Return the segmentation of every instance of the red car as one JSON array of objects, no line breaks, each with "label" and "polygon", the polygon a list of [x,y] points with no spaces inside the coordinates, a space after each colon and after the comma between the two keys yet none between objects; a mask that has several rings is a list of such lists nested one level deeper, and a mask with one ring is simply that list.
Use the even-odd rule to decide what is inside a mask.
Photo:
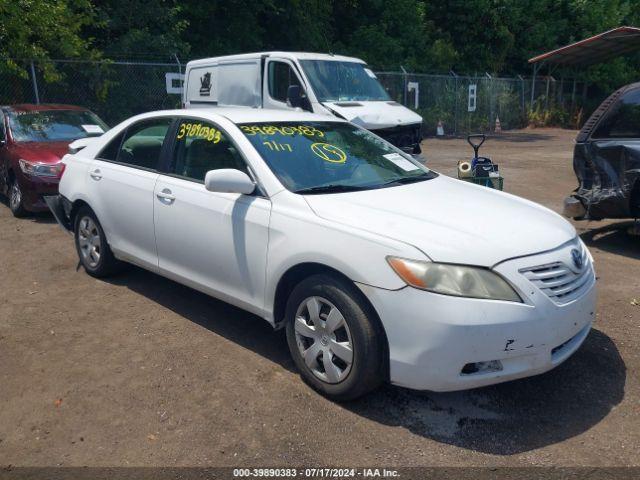
[{"label": "red car", "polygon": [[80,138],[101,135],[109,127],[96,115],[87,109],[75,106],[52,104],[22,104],[10,106],[0,107],[0,192],[8,197],[11,211],[17,217],[26,216],[28,212],[47,211],[48,208],[42,196],[57,194],[59,180],[64,168],[61,159],[67,152],[69,143]]}]

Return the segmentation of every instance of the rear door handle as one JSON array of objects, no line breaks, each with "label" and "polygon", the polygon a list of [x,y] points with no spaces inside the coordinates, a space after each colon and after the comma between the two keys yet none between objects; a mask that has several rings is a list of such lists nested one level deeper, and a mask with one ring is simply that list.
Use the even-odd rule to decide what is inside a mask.
[{"label": "rear door handle", "polygon": [[92,170],[89,174],[91,178],[97,181],[101,179],[102,178],[101,171],[98,169]]},{"label": "rear door handle", "polygon": [[164,203],[170,204],[174,202],[176,198],[169,189],[165,188],[160,192],[156,194],[157,198]]}]

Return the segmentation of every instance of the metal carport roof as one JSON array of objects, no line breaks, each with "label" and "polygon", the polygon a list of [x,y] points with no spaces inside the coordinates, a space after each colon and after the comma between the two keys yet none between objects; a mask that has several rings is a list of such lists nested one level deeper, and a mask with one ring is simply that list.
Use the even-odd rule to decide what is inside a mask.
[{"label": "metal carport roof", "polygon": [[616,28],[531,58],[528,62],[534,64],[546,63],[567,66],[585,66],[606,61],[627,53],[640,49],[640,28],[625,26]]}]

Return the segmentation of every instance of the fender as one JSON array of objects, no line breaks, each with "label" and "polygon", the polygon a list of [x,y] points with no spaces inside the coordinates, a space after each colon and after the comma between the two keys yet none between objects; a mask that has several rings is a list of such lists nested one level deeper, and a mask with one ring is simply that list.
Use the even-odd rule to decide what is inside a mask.
[{"label": "fender", "polygon": [[[302,264],[311,263],[326,266],[341,273],[354,282],[391,290],[403,289],[407,285],[391,268],[385,259],[389,254],[408,258],[427,259],[426,255],[418,249],[406,243],[346,225],[322,219],[315,214],[301,196],[286,192],[272,197],[273,205],[271,219],[265,289],[264,318],[273,324],[276,292],[279,282],[290,269]],[[346,255],[346,251],[358,253]]]}]

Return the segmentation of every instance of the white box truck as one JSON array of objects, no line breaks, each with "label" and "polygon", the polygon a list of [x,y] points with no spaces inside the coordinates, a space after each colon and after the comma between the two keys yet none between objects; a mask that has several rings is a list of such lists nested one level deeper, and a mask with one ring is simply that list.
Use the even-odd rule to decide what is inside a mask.
[{"label": "white box truck", "polygon": [[329,54],[289,52],[261,52],[256,53],[209,58],[191,61],[186,66],[183,94],[183,103],[185,108],[220,106],[235,106],[278,109],[300,108],[311,112],[338,116],[372,131],[408,153],[419,154],[420,149],[422,117],[391,99],[374,74],[361,59]]}]

